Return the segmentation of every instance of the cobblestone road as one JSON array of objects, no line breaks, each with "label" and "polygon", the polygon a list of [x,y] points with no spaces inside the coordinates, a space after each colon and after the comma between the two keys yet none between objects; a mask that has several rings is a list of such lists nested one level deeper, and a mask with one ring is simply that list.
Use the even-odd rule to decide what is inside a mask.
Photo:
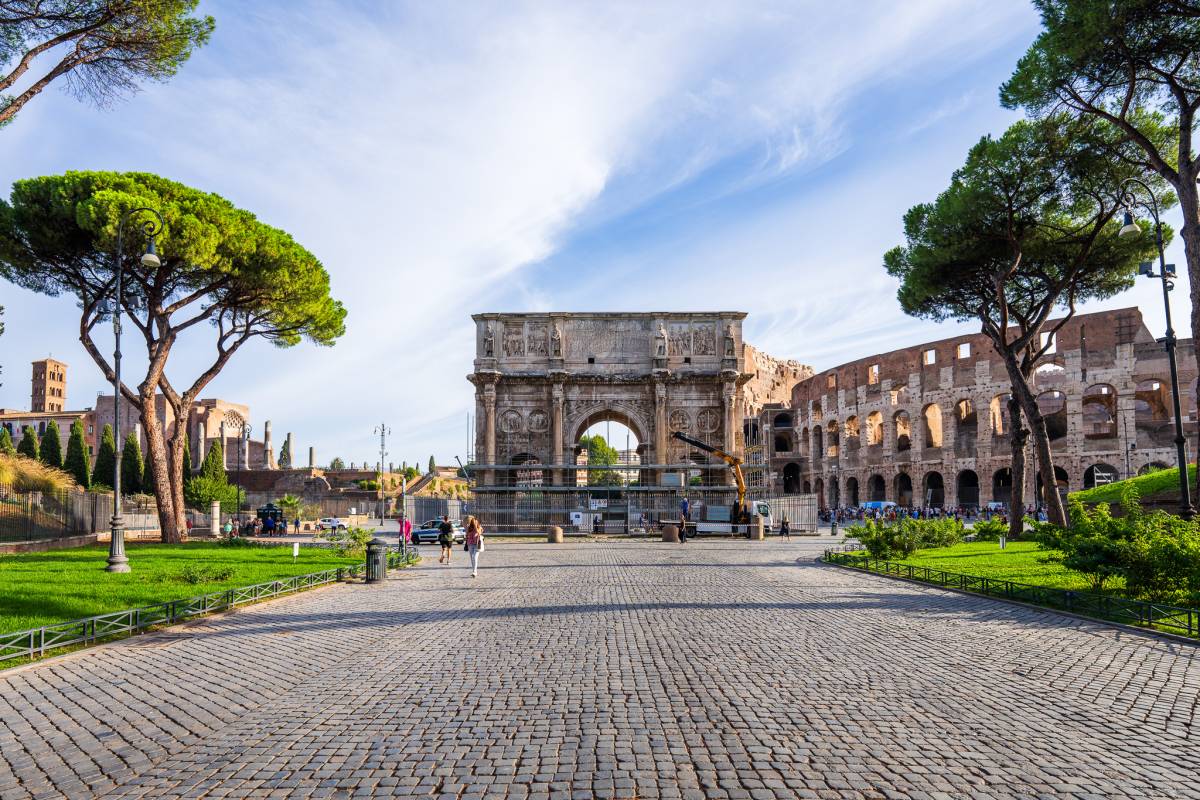
[{"label": "cobblestone road", "polygon": [[434,558],[381,588],[350,585],[309,593],[0,675],[0,798],[331,797],[419,796],[445,798],[1200,797],[1200,650],[1068,618],[818,565],[816,542],[699,542],[684,544],[607,543],[492,545],[478,580],[470,580],[461,550],[455,567],[441,568]]}]

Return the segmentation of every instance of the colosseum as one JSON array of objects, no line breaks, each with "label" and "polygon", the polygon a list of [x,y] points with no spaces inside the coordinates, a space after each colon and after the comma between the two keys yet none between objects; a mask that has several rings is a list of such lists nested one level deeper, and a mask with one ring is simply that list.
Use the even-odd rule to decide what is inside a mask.
[{"label": "colosseum", "polygon": [[[758,461],[774,492],[785,494],[816,493],[822,507],[856,506],[869,501],[891,501],[903,506],[976,506],[1009,500],[1012,484],[1006,410],[1009,388],[1004,366],[983,334],[944,339],[860,359],[816,374],[794,385],[789,404],[769,404],[743,428],[750,462]],[[1167,356],[1134,307],[1073,317],[1059,332],[1036,376],[1039,407],[1047,417],[1060,492],[1084,488],[1175,463],[1174,426]],[[1196,431],[1194,346],[1190,339],[1179,341],[1178,354],[1186,436],[1191,441]],[[1031,461],[1025,498],[1040,497],[1042,486]]]}]

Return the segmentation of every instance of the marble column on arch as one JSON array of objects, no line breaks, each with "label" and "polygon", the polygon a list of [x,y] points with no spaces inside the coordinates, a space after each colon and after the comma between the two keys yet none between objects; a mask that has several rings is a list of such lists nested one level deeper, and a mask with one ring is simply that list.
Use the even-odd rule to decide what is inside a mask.
[{"label": "marble column on arch", "polygon": [[552,485],[560,485],[564,484],[562,467],[564,463],[563,417],[564,413],[564,388],[562,383],[557,381],[552,386],[551,399],[552,412],[551,439],[550,443],[552,464],[556,467],[551,471]]}]

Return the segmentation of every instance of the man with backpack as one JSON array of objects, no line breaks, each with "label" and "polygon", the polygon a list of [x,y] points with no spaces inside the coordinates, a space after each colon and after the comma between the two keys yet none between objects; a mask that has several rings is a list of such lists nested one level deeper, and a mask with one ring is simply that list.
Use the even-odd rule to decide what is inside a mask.
[{"label": "man with backpack", "polygon": [[450,523],[448,515],[444,515],[442,521],[439,526],[438,542],[441,547],[441,555],[439,558],[439,563],[450,564],[453,544],[454,540],[454,529],[452,524]]}]

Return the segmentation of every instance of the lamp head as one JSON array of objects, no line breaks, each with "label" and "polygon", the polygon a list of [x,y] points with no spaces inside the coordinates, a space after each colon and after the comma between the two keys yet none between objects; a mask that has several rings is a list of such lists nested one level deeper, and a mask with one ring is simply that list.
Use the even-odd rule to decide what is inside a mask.
[{"label": "lamp head", "polygon": [[1141,232],[1140,227],[1135,222],[1131,212],[1127,211],[1124,214],[1123,225],[1119,232],[1120,238],[1127,238],[1139,236]]},{"label": "lamp head", "polygon": [[155,269],[161,266],[161,260],[157,254],[156,249],[156,237],[150,236],[147,251],[141,256],[141,265],[151,269]]},{"label": "lamp head", "polygon": [[1148,261],[1139,263],[1138,275],[1153,277],[1153,263]]}]

